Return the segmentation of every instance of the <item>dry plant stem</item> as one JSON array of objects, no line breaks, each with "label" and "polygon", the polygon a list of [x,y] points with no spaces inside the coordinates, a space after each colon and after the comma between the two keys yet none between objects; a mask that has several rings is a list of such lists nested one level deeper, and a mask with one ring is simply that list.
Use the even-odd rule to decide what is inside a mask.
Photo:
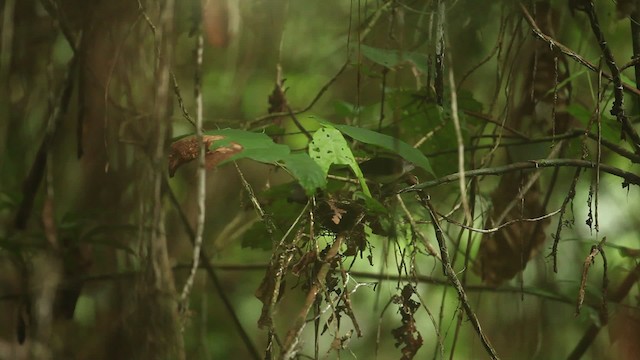
[{"label": "dry plant stem", "polygon": [[[542,159],[515,163],[503,166],[470,170],[465,172],[465,176],[470,177],[475,177],[489,175],[499,175],[505,173],[530,169],[536,169],[546,167],[568,167],[591,168],[596,168],[597,164],[586,160],[570,159]],[[453,182],[459,179],[459,174],[456,173],[433,180],[414,185],[400,190],[400,193],[415,191]],[[640,185],[640,176],[608,165],[600,165],[600,170],[619,177],[625,180],[624,185],[632,184],[635,185]]]},{"label": "dry plant stem", "polygon": [[603,297],[602,308],[604,311],[600,313],[601,317],[607,317],[606,310],[606,291],[608,283],[607,272],[607,265],[606,256],[604,252],[603,247],[606,241],[606,236],[597,245],[593,245],[591,249],[590,254],[586,257],[584,262],[576,308],[575,316],[578,316],[584,301],[586,283],[590,266],[595,262],[595,258],[599,253],[603,259],[604,274],[603,272]]},{"label": "dry plant stem", "polygon": [[443,229],[441,228],[436,211],[431,203],[429,196],[421,190],[417,195],[421,203],[428,211],[433,222],[435,233],[440,249],[444,273],[456,290],[460,301],[474,329],[479,336],[484,348],[492,359],[499,359],[498,355],[483,332],[477,316],[473,311],[470,305],[465,291],[456,274],[451,265]]},{"label": "dry plant stem", "polygon": [[[262,359],[251,339],[239,319],[230,300],[227,296],[224,288],[219,278],[204,249],[201,249],[200,256],[200,261],[208,275],[215,289],[219,295],[223,303],[225,308],[231,317],[247,350],[251,354],[252,359],[257,360]],[[165,176],[163,184],[168,195],[171,203],[176,210],[191,242],[195,247],[195,242],[196,236],[195,232],[192,228],[186,215],[181,207],[179,202],[169,185],[168,179]],[[263,265],[258,268],[263,271],[267,265]]]},{"label": "dry plant stem", "polygon": [[576,194],[575,189],[582,169],[578,167],[575,171],[567,196],[564,199],[560,209],[560,218],[559,218],[555,234],[553,237],[554,240],[550,256],[554,257],[553,258],[553,268],[555,273],[559,272],[558,271],[557,252],[560,239],[561,230],[563,226],[563,218],[567,208],[568,204],[572,201]]},{"label": "dry plant stem", "polygon": [[[595,73],[599,71],[597,66],[585,59],[574,51],[570,49],[566,46],[560,43],[551,37],[543,33],[537,25],[524,5],[520,2],[520,6],[526,21],[528,22],[531,27],[534,34],[541,40],[546,42],[551,46],[557,49],[562,53],[566,55]],[[623,82],[621,85],[626,91],[640,97],[640,90],[630,85]],[[609,80],[613,80],[613,75],[603,72],[602,75]]]},{"label": "dry plant stem", "polygon": [[345,234],[338,234],[336,239],[324,258],[324,262],[320,268],[307,295],[304,305],[294,321],[293,325],[288,332],[283,346],[283,350],[280,359],[287,360],[293,358],[296,354],[296,347],[299,341],[300,336],[306,322],[307,316],[316,299],[316,297],[325,286],[326,277],[330,269],[331,263],[337,255],[344,240]]},{"label": "dry plant stem", "polygon": [[463,207],[466,224],[472,225],[473,223],[466,187],[465,174],[464,144],[464,140],[462,135],[460,123],[458,115],[457,96],[455,86],[455,82],[452,65],[450,64],[448,73],[448,77],[450,89],[451,103],[451,113],[456,135],[457,142],[458,156],[459,184],[461,196],[461,200]]},{"label": "dry plant stem", "polygon": [[203,36],[201,30],[197,36],[196,45],[196,61],[195,84],[196,116],[196,137],[198,141],[199,150],[197,176],[197,216],[195,234],[195,238],[193,248],[193,266],[182,290],[180,301],[184,308],[188,307],[187,299],[192,288],[199,263],[202,242],[205,217],[206,181],[205,154],[206,150],[203,140],[203,131],[202,127],[203,121],[203,105],[202,82],[203,44]]}]

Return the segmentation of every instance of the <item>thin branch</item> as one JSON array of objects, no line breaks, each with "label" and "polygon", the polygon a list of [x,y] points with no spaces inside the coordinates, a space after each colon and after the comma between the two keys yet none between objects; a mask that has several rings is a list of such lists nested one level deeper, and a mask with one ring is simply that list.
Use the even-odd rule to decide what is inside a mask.
[{"label": "thin branch", "polygon": [[529,218],[515,219],[502,224],[496,227],[488,229],[480,229],[465,225],[454,220],[449,217],[439,214],[438,215],[448,222],[468,230],[474,232],[485,234],[493,233],[498,231],[503,228],[511,225],[518,222],[535,222],[549,218],[554,216],[562,211],[562,208],[552,212],[535,218]]},{"label": "thin branch", "polygon": [[[472,147],[465,147],[465,151],[472,151],[482,149],[492,149],[497,146],[498,147],[520,146],[543,142],[551,142],[559,140],[573,138],[581,136],[586,136],[593,140],[598,141],[598,135],[580,128],[574,129],[562,134],[558,134],[554,136],[548,136],[528,139],[528,141],[495,144],[479,145]],[[636,164],[640,163],[640,155],[634,153],[616,144],[605,139],[601,139],[601,145]],[[458,149],[449,149],[425,154],[426,157],[431,157],[455,153]],[[505,129],[509,130],[506,126]],[[505,137],[504,135],[500,137]]]},{"label": "thin branch", "polygon": [[[244,328],[239,318],[232,305],[231,301],[226,294],[225,290],[210,260],[206,253],[205,249],[201,249],[200,256],[200,260],[212,283],[215,289],[219,295],[223,303],[225,308],[231,317],[234,325],[238,331],[241,338],[253,360],[260,360],[261,356],[257,350],[246,330]],[[190,225],[189,221],[172,189],[170,188],[168,180],[165,175],[163,184],[168,195],[171,203],[178,213],[179,217],[192,244],[195,245],[196,234]],[[264,269],[263,265],[260,269]]]},{"label": "thin branch", "polygon": [[[575,306],[575,300],[559,294],[555,294],[550,290],[534,288],[524,288],[505,285],[498,287],[483,285],[466,285],[465,288],[468,292],[485,292],[515,294],[523,294],[572,306]],[[252,264],[225,264],[211,263],[206,257],[201,256],[199,269],[203,269],[208,273],[209,267],[215,270],[226,271],[234,271],[244,272],[251,271],[262,272],[270,266],[266,263]],[[134,278],[141,273],[138,271],[125,271],[123,272],[99,274],[82,277],[82,282],[94,282],[120,280]],[[375,273],[359,271],[349,271],[349,274],[353,277],[376,280],[381,282],[386,281],[396,282],[406,280],[406,276],[402,275],[386,273]],[[416,275],[410,279],[419,283],[441,286],[452,286],[448,280],[432,276]],[[0,296],[0,301],[18,301],[24,294],[4,294]],[[173,267],[173,271],[187,271],[192,268],[192,264],[178,264]],[[610,303],[622,305],[613,299],[609,299]],[[594,305],[585,304],[588,306],[596,307]]]},{"label": "thin branch", "polygon": [[555,273],[559,272],[558,271],[557,255],[560,238],[561,230],[564,225],[563,219],[566,209],[568,205],[574,198],[576,194],[575,190],[582,168],[576,168],[567,196],[564,199],[560,209],[560,218],[559,218],[555,234],[553,236],[554,241],[553,243],[551,252],[549,256],[552,256],[553,260],[553,268]]},{"label": "thin branch", "polygon": [[498,355],[483,332],[478,319],[476,315],[473,311],[470,305],[465,291],[456,274],[451,265],[443,229],[441,228],[436,211],[431,203],[429,196],[420,190],[417,194],[420,202],[428,211],[432,220],[437,240],[440,247],[443,269],[445,274],[458,293],[458,297],[474,329],[479,336],[484,348],[492,359],[499,359]]},{"label": "thin branch", "polygon": [[623,86],[621,78],[621,74],[611,50],[600,27],[599,21],[592,1],[584,1],[583,10],[588,16],[592,30],[597,40],[606,63],[611,72],[613,85],[614,102],[610,113],[617,118],[622,127],[623,135],[623,139],[625,134],[631,138],[631,145],[635,148],[635,152],[640,154],[640,137],[624,112],[624,101]]},{"label": "thin branch", "polygon": [[[465,172],[465,176],[470,178],[473,177],[491,175],[499,175],[505,173],[524,170],[536,169],[546,167],[568,167],[591,168],[596,168],[596,163],[584,160],[570,159],[542,159],[513,163],[508,165],[496,167],[471,170]],[[459,173],[454,173],[437,179],[410,186],[399,191],[400,193],[416,191],[456,181],[460,178]],[[631,184],[636,185],[640,185],[640,176],[608,165],[600,165],[601,171],[617,176],[625,180],[622,186],[626,187]]]},{"label": "thin branch", "polygon": [[193,286],[198,267],[202,245],[203,234],[205,218],[206,179],[205,154],[207,150],[203,140],[203,105],[202,82],[203,44],[204,43],[202,31],[199,31],[196,42],[196,62],[194,91],[196,103],[196,134],[199,150],[197,176],[197,218],[193,251],[193,265],[189,275],[185,283],[180,296],[180,302],[183,306],[183,310],[188,307],[187,299]]}]

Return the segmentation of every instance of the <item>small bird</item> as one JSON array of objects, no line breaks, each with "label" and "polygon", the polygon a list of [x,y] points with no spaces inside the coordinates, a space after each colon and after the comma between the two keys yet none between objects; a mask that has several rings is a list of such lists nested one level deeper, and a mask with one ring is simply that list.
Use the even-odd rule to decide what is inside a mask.
[{"label": "small bird", "polygon": [[390,184],[400,179],[406,174],[414,169],[415,165],[402,158],[386,156],[378,156],[360,163],[359,166],[363,173],[365,179],[378,184]]}]

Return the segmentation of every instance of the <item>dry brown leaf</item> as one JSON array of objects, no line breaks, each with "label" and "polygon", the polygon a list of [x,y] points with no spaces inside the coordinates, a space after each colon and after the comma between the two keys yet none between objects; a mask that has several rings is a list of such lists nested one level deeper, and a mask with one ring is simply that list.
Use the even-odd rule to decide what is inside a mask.
[{"label": "dry brown leaf", "polygon": [[[193,136],[181,139],[171,144],[169,158],[169,176],[173,177],[177,169],[184,164],[197,158],[199,153],[199,146],[197,138]],[[243,150],[243,147],[239,144],[232,142],[228,146],[216,148],[215,150],[208,150],[205,154],[205,165],[208,170],[212,169],[220,163]],[[207,150],[216,141],[224,139],[224,137],[219,135],[203,135],[203,141]]]}]

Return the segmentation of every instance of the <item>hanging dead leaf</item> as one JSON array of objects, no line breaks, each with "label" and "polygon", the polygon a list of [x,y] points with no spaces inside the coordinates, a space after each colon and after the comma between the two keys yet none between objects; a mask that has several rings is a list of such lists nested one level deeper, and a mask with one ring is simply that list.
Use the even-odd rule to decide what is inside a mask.
[{"label": "hanging dead leaf", "polygon": [[406,284],[402,290],[400,296],[395,295],[394,302],[400,306],[399,312],[402,317],[402,325],[392,330],[391,332],[396,342],[395,344],[396,348],[402,346],[401,350],[402,354],[401,360],[406,360],[413,359],[418,351],[423,346],[423,339],[417,327],[417,323],[414,316],[421,304],[410,298],[416,291],[410,284]]},{"label": "hanging dead leaf", "polygon": [[286,89],[284,88],[284,84],[285,80],[280,80],[282,81],[277,82],[271,94],[269,95],[268,100],[269,106],[268,111],[271,115],[271,113],[276,113],[285,112],[287,109]]},{"label": "hanging dead leaf", "polygon": [[[529,260],[535,255],[546,239],[545,228],[550,224],[550,219],[546,218],[535,222],[516,222],[495,232],[484,234],[480,246],[474,271],[480,274],[485,283],[496,286],[512,278],[526,267]],[[518,199],[521,186],[527,182],[528,175],[520,173],[508,173],[503,176],[498,187],[492,196],[493,209],[485,227],[490,228],[500,225],[492,223],[512,204],[515,198],[517,203],[509,210],[501,221],[503,223],[515,220],[541,217],[545,212],[540,199],[539,182],[534,183],[522,199]]]},{"label": "hanging dead leaf", "polygon": [[[197,158],[199,153],[199,145],[196,137],[185,137],[171,144],[169,159],[169,176],[173,177],[177,169],[184,164]],[[208,170],[215,168],[218,164],[243,150],[243,147],[239,144],[233,142],[226,146],[217,148],[213,150],[207,150],[205,154],[205,165]],[[203,140],[205,147],[209,149],[214,142],[225,138],[219,135],[204,135]]]}]

